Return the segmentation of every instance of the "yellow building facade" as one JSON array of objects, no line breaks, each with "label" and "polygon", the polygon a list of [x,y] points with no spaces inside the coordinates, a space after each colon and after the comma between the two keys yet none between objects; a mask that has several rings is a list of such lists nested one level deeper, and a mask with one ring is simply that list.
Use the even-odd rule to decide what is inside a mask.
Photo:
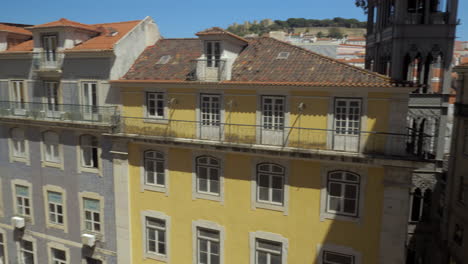
[{"label": "yellow building facade", "polygon": [[[116,135],[125,145],[128,158],[126,192],[121,194],[128,197],[128,238],[132,263],[248,263],[252,264],[319,263],[327,264],[396,263],[404,258],[404,243],[408,215],[409,183],[412,168],[421,164],[405,154],[406,137],[403,133],[409,87],[393,85],[389,79],[326,58],[272,39],[246,40],[215,28],[199,33],[199,39],[181,40],[163,40],[146,50],[124,79],[112,83],[121,91],[122,116],[120,132]],[[180,72],[190,76],[196,75],[194,79],[180,79]],[[216,71],[214,81],[208,76],[213,67]],[[287,78],[277,79],[285,70]],[[293,76],[298,70],[307,75]]]}]

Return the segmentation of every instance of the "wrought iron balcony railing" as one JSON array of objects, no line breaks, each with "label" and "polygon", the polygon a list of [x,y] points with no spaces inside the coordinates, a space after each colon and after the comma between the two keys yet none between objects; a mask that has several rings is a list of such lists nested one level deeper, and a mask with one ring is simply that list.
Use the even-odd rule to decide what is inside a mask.
[{"label": "wrought iron balcony railing", "polygon": [[279,127],[260,125],[250,125],[223,123],[213,123],[177,120],[158,120],[146,118],[121,117],[120,133],[157,137],[167,139],[198,140],[229,144],[276,146],[284,148],[292,148],[322,151],[334,151],[378,155],[403,156],[407,157],[414,156],[425,157],[421,155],[425,145],[433,143],[433,138],[426,135],[415,139],[415,135],[373,132],[367,132],[355,130],[334,130],[297,127]]},{"label": "wrought iron balcony railing", "polygon": [[227,79],[226,70],[226,60],[218,59],[198,59],[192,61],[191,71],[188,77],[187,76],[188,80],[199,81],[208,81],[206,82],[215,81],[221,81]]},{"label": "wrought iron balcony railing", "polygon": [[63,64],[63,62],[65,55],[63,52],[53,51],[44,51],[42,52],[35,52],[33,55],[33,64],[34,70],[43,71],[56,71],[61,69]]},{"label": "wrought iron balcony railing", "polygon": [[32,102],[24,102],[0,101],[0,117],[23,119],[28,119],[50,121],[78,122],[89,123],[98,123],[106,125],[115,126],[119,123],[119,115],[116,106],[95,106],[85,105],[63,104],[38,103]]}]

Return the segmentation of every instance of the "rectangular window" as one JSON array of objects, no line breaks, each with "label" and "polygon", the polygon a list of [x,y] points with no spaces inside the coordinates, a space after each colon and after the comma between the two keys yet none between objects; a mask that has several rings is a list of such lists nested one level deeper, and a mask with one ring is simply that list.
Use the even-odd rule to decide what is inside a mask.
[{"label": "rectangular window", "polygon": [[220,124],[220,118],[221,114],[220,107],[220,96],[218,95],[212,95],[202,94],[201,97],[201,117],[202,125],[207,126],[219,126]]},{"label": "rectangular window", "polygon": [[207,66],[208,67],[213,67],[217,68],[220,66],[221,50],[221,46],[220,42],[214,41],[209,41],[205,43],[206,45]]},{"label": "rectangular window", "polygon": [[354,256],[337,253],[333,252],[325,251],[323,253],[323,264],[354,264],[355,262],[355,258]]},{"label": "rectangular window", "polygon": [[17,206],[16,208],[16,212],[18,215],[25,216],[31,216],[31,205],[29,189],[27,186],[17,185],[15,185],[15,193]]},{"label": "rectangular window", "polygon": [[220,236],[219,231],[202,228],[197,228],[197,264],[220,264]]},{"label": "rectangular window", "polygon": [[166,224],[165,220],[158,219],[154,218],[146,217],[146,249],[148,253],[155,254],[163,256],[166,256]]},{"label": "rectangular window", "polygon": [[145,184],[149,185],[153,185],[161,187],[165,187],[165,167],[164,154],[160,152],[150,150],[145,152],[144,151],[144,156]]},{"label": "rectangular window", "polygon": [[271,241],[260,239],[256,239],[256,248],[255,252],[256,254],[255,258],[256,260],[256,264],[281,264],[282,262],[282,243]]},{"label": "rectangular window", "polygon": [[360,130],[361,103],[361,99],[337,99],[335,106],[335,125],[336,133],[342,135],[358,135]]},{"label": "rectangular window", "polygon": [[335,171],[337,172],[332,172],[328,175],[327,190],[327,211],[330,213],[339,214],[349,216],[358,216],[359,201],[359,197],[360,179],[359,175],[347,172],[341,171]]},{"label": "rectangular window", "polygon": [[95,82],[83,82],[82,85],[82,96],[83,112],[88,114],[97,112],[97,108],[98,104],[97,99],[97,83]]},{"label": "rectangular window", "polygon": [[257,201],[264,203],[270,203],[276,205],[283,205],[283,201],[285,180],[285,169],[281,166],[274,164],[266,163],[261,164],[257,165]]},{"label": "rectangular window", "polygon": [[45,54],[45,61],[48,62],[55,62],[57,59],[56,51],[57,47],[57,36],[53,35],[46,35],[48,36],[43,36],[42,41],[43,39],[43,47]]},{"label": "rectangular window", "polygon": [[0,264],[6,263],[6,240],[3,233],[0,233]]},{"label": "rectangular window", "polygon": [[48,131],[43,134],[44,147],[45,157],[45,161],[49,162],[58,163],[60,162],[59,145],[59,136],[56,132]]},{"label": "rectangular window", "polygon": [[51,224],[62,225],[64,224],[63,200],[62,194],[57,192],[47,191],[48,206],[49,212],[49,220]]},{"label": "rectangular window", "polygon": [[46,81],[48,82],[44,82],[45,88],[45,93],[47,106],[47,110],[50,111],[58,111],[59,98],[58,87],[58,82],[54,82]]},{"label": "rectangular window", "polygon": [[11,130],[12,150],[12,154],[14,157],[25,158],[26,158],[27,155],[26,150],[26,142],[25,137],[24,130],[20,128],[14,128]]},{"label": "rectangular window", "polygon": [[220,195],[220,170],[221,172],[220,162],[218,159],[208,156],[201,156],[196,158],[196,172],[197,188],[197,192],[200,193],[214,195]]},{"label": "rectangular window", "polygon": [[284,97],[274,96],[262,96],[262,124],[264,129],[271,130],[283,130],[284,126],[285,118],[285,101]]},{"label": "rectangular window", "polygon": [[53,264],[67,264],[67,259],[66,252],[63,250],[61,250],[53,248],[51,249],[52,263]]},{"label": "rectangular window", "polygon": [[147,103],[146,101],[147,117],[152,118],[156,118],[163,119],[164,117],[164,105],[165,107],[164,95],[163,93],[149,92],[146,95]]},{"label": "rectangular window", "polygon": [[83,135],[80,137],[81,153],[81,158],[82,162],[81,163],[83,167],[90,168],[98,168],[99,166],[98,153],[98,140],[95,136],[89,135]]},{"label": "rectangular window", "polygon": [[101,216],[100,201],[95,199],[85,198],[83,198],[84,212],[85,229],[88,231],[95,232],[101,232]]},{"label": "rectangular window", "polygon": [[12,99],[15,103],[15,106],[13,106],[17,109],[25,109],[25,105],[26,97],[25,92],[24,81],[20,80],[15,80],[11,82],[12,86]]},{"label": "rectangular window", "polygon": [[35,262],[35,255],[34,246],[33,242],[25,240],[22,240],[20,243],[20,263],[23,264],[34,264]]}]

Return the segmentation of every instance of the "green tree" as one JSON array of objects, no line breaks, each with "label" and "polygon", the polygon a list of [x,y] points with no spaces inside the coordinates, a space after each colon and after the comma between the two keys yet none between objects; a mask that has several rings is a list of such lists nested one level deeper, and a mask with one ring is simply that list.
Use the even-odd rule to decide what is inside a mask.
[{"label": "green tree", "polygon": [[321,31],[320,31],[316,34],[317,38],[323,38],[324,36],[323,32]]},{"label": "green tree", "polygon": [[343,32],[338,28],[330,28],[329,31],[328,36],[331,38],[336,38],[338,39],[343,38]]}]

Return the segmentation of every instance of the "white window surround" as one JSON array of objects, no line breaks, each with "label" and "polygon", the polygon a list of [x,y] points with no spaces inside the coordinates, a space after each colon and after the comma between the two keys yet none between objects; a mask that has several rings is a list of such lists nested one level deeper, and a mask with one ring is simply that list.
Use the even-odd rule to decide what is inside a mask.
[{"label": "white window surround", "polygon": [[33,249],[32,254],[33,252],[34,258],[33,256],[34,262],[34,263],[38,263],[37,256],[37,240],[31,236],[26,234],[24,235],[23,235],[22,239],[21,239],[16,242],[17,250],[17,256],[20,264],[24,263],[22,261],[22,241],[27,241],[32,243]]},{"label": "white window surround", "polygon": [[[3,247],[3,251],[4,257],[3,262],[4,260],[3,264],[7,264],[9,263],[8,250],[8,246],[7,233],[4,229],[0,228],[0,236],[2,236],[3,240],[4,241],[0,241],[0,243]],[[0,262],[1,264],[1,259]]]},{"label": "white window surround", "polygon": [[[201,125],[202,121],[201,114],[202,105],[201,104],[202,96],[204,95],[215,96],[219,96],[220,100],[219,101],[220,118],[220,122],[222,125],[225,121],[225,104],[224,91],[222,91],[211,89],[201,89],[197,91],[196,106],[195,112],[196,118],[196,134],[197,138],[201,138],[202,137],[201,130]],[[221,136],[220,140],[224,139],[224,133],[222,133]],[[220,127],[220,128],[222,132],[221,125]]]},{"label": "white window surround", "polygon": [[99,100],[100,98],[99,93],[100,91],[99,82],[100,81],[91,79],[87,80],[84,79],[79,81],[79,103],[84,106],[99,106],[100,104]]},{"label": "white window surround", "polygon": [[[335,165],[322,164],[320,169],[321,177],[321,188],[320,211],[320,221],[324,221],[327,219],[348,221],[361,223],[363,221],[364,213],[364,205],[366,197],[365,193],[368,173],[368,168],[364,167],[341,165],[343,166]],[[327,207],[328,192],[327,190],[328,176],[330,172],[335,172],[338,171],[350,172],[356,174],[360,176],[359,195],[359,201],[358,206],[357,217],[353,216],[340,215],[328,212]]]},{"label": "white window surround", "polygon": [[[149,91],[145,92],[145,116],[146,118],[157,119],[165,119],[166,115],[166,94],[163,92],[147,92]],[[154,111],[154,113],[153,114],[150,112]],[[150,105],[153,104],[152,108]]]},{"label": "white window surround", "polygon": [[[102,159],[101,160],[102,151],[100,137],[96,135],[92,134],[78,134],[77,139],[78,137],[78,141],[76,146],[77,164],[77,169],[78,173],[86,172],[91,173],[97,174],[102,177],[103,176]],[[84,136],[88,136],[95,137],[97,140],[97,168],[84,166],[83,152],[82,143],[82,137]]]},{"label": "white window surround", "polygon": [[9,81],[10,91],[10,95],[9,97],[11,102],[24,102],[24,103],[28,102],[28,93],[27,84],[26,80],[12,79]]},{"label": "white window surround", "polygon": [[325,243],[327,244],[321,244],[317,245],[317,259],[316,263],[319,264],[323,264],[323,252],[326,251],[345,255],[349,255],[354,256],[354,263],[352,264],[362,264],[362,254],[359,252],[350,247],[343,246],[329,243]]},{"label": "white window surround", "polygon": [[[333,149],[334,136],[333,132],[335,128],[335,105],[336,99],[361,99],[360,111],[361,109],[360,131],[367,131],[367,120],[368,96],[367,92],[359,92],[361,93],[353,92],[346,93],[342,92],[338,93],[337,92],[331,94],[329,98],[328,112],[327,117],[327,127],[328,131],[327,140],[327,149]],[[359,150],[363,149],[366,143],[366,137],[359,137]]]},{"label": "white window surround", "polygon": [[261,91],[257,91],[256,110],[256,140],[257,144],[262,144],[262,138],[263,116],[263,97],[284,97],[284,132],[283,132],[286,136],[289,132],[290,122],[290,113],[291,97],[287,91],[284,92],[263,90]]},{"label": "white window surround", "polygon": [[[140,191],[143,192],[146,190],[165,193],[166,197],[167,196],[169,195],[169,191],[170,177],[169,178],[170,171],[168,167],[168,158],[169,160],[168,153],[169,153],[167,148],[163,147],[157,147],[155,148],[143,148],[140,154],[141,155],[140,160],[141,161],[140,168]],[[144,156],[147,151],[154,151],[162,153],[164,157],[164,166],[165,178],[164,180],[165,184],[164,186],[160,186],[156,185],[146,184],[145,173],[146,173],[145,168],[145,160]]]},{"label": "white window surround", "polygon": [[[143,112],[142,114],[144,118],[144,122],[153,123],[169,124],[169,104],[168,94],[166,89],[152,88],[145,88],[142,95],[143,99]],[[148,93],[155,93],[162,94],[163,96],[164,106],[163,117],[157,117],[149,116],[148,114],[147,99]]]},{"label": "white window surround", "polygon": [[[27,164],[28,165],[30,165],[29,144],[29,142],[26,137],[26,129],[22,127],[13,127],[10,129],[10,133],[8,142],[9,146],[9,150],[10,162],[23,162]],[[24,145],[20,148],[24,148],[24,150],[23,154],[16,153],[15,149],[18,147],[17,143],[21,144],[20,142],[16,142],[15,138],[18,140],[22,140],[22,144]]]},{"label": "white window surround", "polygon": [[[223,154],[206,152],[193,151],[192,156],[192,200],[201,199],[216,201],[221,202],[221,204],[224,204],[224,174],[225,158]],[[197,183],[198,185],[197,178],[197,158],[202,156],[206,156],[211,157],[217,159],[220,165],[219,168],[219,195],[210,194],[206,193],[202,193],[198,192]]]},{"label": "white window surround", "polygon": [[[170,239],[171,235],[171,217],[161,212],[154,211],[150,210],[141,211],[142,243],[143,243],[143,255],[145,259],[152,259],[164,262],[170,263],[170,247],[171,243]],[[148,254],[147,243],[146,220],[147,217],[159,219],[165,221],[166,249],[166,254],[165,256],[149,253]]]},{"label": "white window surround", "polygon": [[[64,165],[63,146],[60,141],[61,136],[59,132],[51,130],[46,130],[41,132],[41,142],[40,146],[41,150],[41,159],[42,167],[52,167],[59,168],[63,170],[64,170]],[[58,155],[57,160],[47,160],[46,155],[47,144],[46,142],[45,135],[53,136],[54,135],[49,133],[54,133],[57,135],[58,143],[53,146],[58,147],[53,151],[58,151]]]},{"label": "white window surround", "polygon": [[[53,228],[62,230],[66,233],[68,233],[68,228],[67,207],[67,195],[66,191],[62,187],[53,185],[44,185],[43,188],[44,206],[45,210],[46,226],[49,228]],[[48,192],[53,192],[60,193],[62,197],[62,208],[63,220],[63,224],[59,224],[53,223],[50,221],[50,217],[48,196]]]},{"label": "white window surround", "polygon": [[34,202],[32,198],[33,196],[33,187],[31,183],[27,181],[18,179],[16,179],[11,181],[11,190],[15,215],[18,215],[17,208],[18,204],[17,203],[16,194],[16,190],[15,186],[18,185],[28,187],[29,196],[30,216],[24,216],[20,215],[20,216],[25,217],[26,221],[27,222],[33,225],[34,223]]},{"label": "white window surround", "polygon": [[46,80],[48,81],[43,81],[43,91],[44,89],[43,95],[42,102],[47,105],[45,109],[49,111],[59,111],[58,106],[58,104],[61,104],[61,100],[60,83],[59,81],[51,80]]},{"label": "white window surround", "polygon": [[198,264],[198,235],[197,237],[198,228],[202,228],[217,231],[219,232],[220,254],[220,264],[224,264],[224,256],[225,258],[224,249],[224,244],[226,237],[225,232],[225,228],[222,226],[214,222],[205,220],[196,220],[192,221],[192,262],[194,264]]},{"label": "white window surround", "polygon": [[[105,228],[106,228],[104,211],[105,207],[105,202],[104,197],[96,193],[90,192],[79,192],[78,194],[80,209],[80,226],[83,234],[84,233],[90,233],[95,234],[98,236],[98,240],[102,242],[106,241],[105,240]],[[84,206],[84,201],[85,197],[87,199],[99,200],[100,212],[100,230],[101,231],[97,232],[90,231],[86,229],[85,219]]]},{"label": "white window surround", "polygon": [[280,243],[281,243],[282,248],[281,253],[281,264],[287,264],[288,256],[288,252],[289,244],[288,239],[278,234],[267,232],[261,231],[257,231],[255,232],[250,232],[249,235],[250,260],[250,264],[257,264],[256,261],[256,243],[257,239],[258,239]]},{"label": "white window surround", "polygon": [[[290,165],[290,161],[286,160],[278,159],[254,158],[252,159],[251,180],[251,204],[252,210],[259,209],[266,209],[270,210],[283,212],[284,216],[289,214],[289,189]],[[282,166],[284,168],[284,172],[283,187],[284,185],[283,194],[283,205],[277,205],[258,201],[257,196],[257,168],[259,164],[274,164]]]},{"label": "white window surround", "polygon": [[53,253],[52,251],[53,249],[60,250],[65,252],[66,259],[65,264],[69,264],[70,262],[70,249],[67,247],[61,244],[53,242],[48,242],[47,245],[48,257],[49,263],[55,264],[55,262],[53,262]]}]

